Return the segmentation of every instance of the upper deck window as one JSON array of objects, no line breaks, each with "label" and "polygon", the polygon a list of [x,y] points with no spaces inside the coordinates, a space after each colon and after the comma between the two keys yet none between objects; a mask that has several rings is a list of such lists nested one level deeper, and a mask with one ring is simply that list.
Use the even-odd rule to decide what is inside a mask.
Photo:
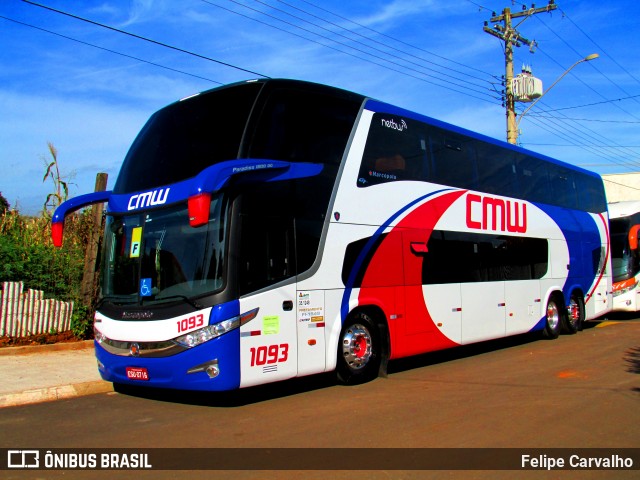
[{"label": "upper deck window", "polygon": [[353,98],[321,91],[290,88],[276,88],[270,94],[262,110],[247,156],[251,158],[264,158],[294,162],[320,163],[338,166],[341,161],[352,129],[362,101],[361,97],[353,95]]},{"label": "upper deck window", "polygon": [[468,189],[566,208],[582,210],[595,213],[606,212],[606,200],[602,180],[596,176],[534,155],[514,151],[505,145],[485,141],[463,133],[438,127],[413,119],[384,112],[378,112],[373,114],[357,181],[358,188],[364,188],[383,183],[410,180],[422,181],[451,187]]},{"label": "upper deck window", "polygon": [[181,181],[193,177],[205,168],[216,163],[237,158],[246,125],[257,96],[262,86],[259,82],[246,84],[213,90],[173,104],[157,112],[151,117],[134,142],[126,157],[114,188],[114,193],[125,193],[144,190]]}]

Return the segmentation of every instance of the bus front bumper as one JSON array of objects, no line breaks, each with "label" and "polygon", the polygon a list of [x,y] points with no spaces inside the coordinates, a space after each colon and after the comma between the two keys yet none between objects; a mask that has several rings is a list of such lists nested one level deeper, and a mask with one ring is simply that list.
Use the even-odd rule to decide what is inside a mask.
[{"label": "bus front bumper", "polygon": [[221,391],[237,389],[240,384],[240,345],[239,328],[222,336],[195,347],[183,351],[174,355],[162,357],[125,356],[109,353],[98,341],[94,342],[99,371],[102,378],[113,383],[160,388],[205,391]]}]

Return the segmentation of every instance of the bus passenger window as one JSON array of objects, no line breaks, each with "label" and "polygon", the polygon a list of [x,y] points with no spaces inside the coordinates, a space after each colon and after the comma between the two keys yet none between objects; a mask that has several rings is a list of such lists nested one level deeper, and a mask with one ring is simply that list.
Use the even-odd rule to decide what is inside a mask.
[{"label": "bus passenger window", "polygon": [[374,169],[380,172],[396,172],[400,174],[405,171],[406,163],[404,158],[398,154],[390,156],[377,158],[375,162]]},{"label": "bus passenger window", "polygon": [[366,144],[358,179],[358,186],[363,187],[392,181],[409,180],[417,180],[422,181],[426,180],[427,156],[425,126],[421,123],[408,119],[398,118],[388,114],[376,113],[373,118]]},{"label": "bus passenger window", "polygon": [[464,188],[477,189],[477,172],[473,147],[470,139],[450,132],[445,132],[434,128],[429,132],[432,164],[432,168],[429,177],[429,181],[443,185]]}]

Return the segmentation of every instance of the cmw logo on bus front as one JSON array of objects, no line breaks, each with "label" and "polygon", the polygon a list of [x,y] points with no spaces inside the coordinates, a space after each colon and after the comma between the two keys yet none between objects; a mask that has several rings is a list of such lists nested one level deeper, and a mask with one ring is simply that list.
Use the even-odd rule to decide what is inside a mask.
[{"label": "cmw logo on bus front", "polygon": [[150,206],[161,205],[166,203],[170,187],[165,189],[160,189],[131,196],[128,203],[128,211]]}]

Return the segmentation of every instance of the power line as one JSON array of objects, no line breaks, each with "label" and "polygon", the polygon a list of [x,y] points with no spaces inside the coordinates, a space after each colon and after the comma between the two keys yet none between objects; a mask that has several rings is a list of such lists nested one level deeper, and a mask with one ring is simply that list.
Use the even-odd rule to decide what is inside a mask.
[{"label": "power line", "polygon": [[265,78],[269,78],[268,76],[251,70],[247,69],[200,54],[187,50],[129,32],[104,24],[60,10],[28,0],[21,0],[25,3],[35,6],[79,20],[110,30],[120,33],[157,45],[167,48],[199,58],[232,68],[238,70]]},{"label": "power line", "polygon": [[[580,145],[574,143],[568,144],[547,143],[527,142],[522,142],[521,145],[547,146],[564,147],[575,147]],[[613,148],[611,149],[620,148],[640,148],[640,145],[626,145],[618,147],[610,146],[606,148]]]},{"label": "power line", "polygon": [[[539,21],[559,39],[569,48],[580,57],[584,56],[574,48],[565,40],[554,30],[547,25],[543,20],[539,19]],[[629,93],[624,90],[621,86],[614,82],[596,66],[592,64],[589,65],[599,73],[607,80],[613,85],[620,89],[624,93],[629,96]],[[580,82],[599,96],[604,99],[607,99],[599,91],[589,85],[585,82],[580,77],[576,77]],[[639,121],[640,119],[633,114],[627,111],[618,105],[615,105],[618,109],[629,115]],[[541,49],[539,50],[546,55],[551,59],[557,64],[562,67],[562,65]]]},{"label": "power line", "polygon": [[[543,122],[535,118],[529,118],[528,121],[556,136],[573,143],[577,146],[596,155],[626,168],[636,169],[640,166],[640,162],[619,157],[622,152],[615,151],[610,153],[610,149],[625,151],[630,155],[637,158],[638,154],[620,145],[617,145],[594,130],[578,125],[574,125],[574,122],[563,117],[557,118],[552,117]],[[603,143],[596,143],[597,138]]]},{"label": "power line", "polygon": [[486,10],[491,12],[493,10],[486,7],[471,0],[465,0],[468,2],[478,7],[479,11]]},{"label": "power line", "polygon": [[559,9],[562,13],[564,17],[568,19],[572,24],[604,54],[623,71],[630,77],[638,83],[640,84],[640,80],[636,77],[613,58],[610,54],[605,51],[605,49],[594,40],[581,28],[561,9]]},{"label": "power line", "polygon": [[367,26],[335,13],[306,0],[298,0],[301,2],[312,6],[317,9],[330,14],[336,17],[347,21],[362,28],[388,39],[393,40],[403,45],[410,47],[451,63],[482,73],[496,79],[500,79],[492,74],[476,68],[455,61],[443,56],[413,45],[378,31]]},{"label": "power line", "polygon": [[622,97],[617,99],[607,100],[586,104],[575,106],[564,107],[546,110],[549,112],[554,112],[564,110],[574,109],[581,108],[598,105],[620,101],[626,100],[632,98],[636,98],[640,97],[640,95],[632,95],[634,96]]},{"label": "power line", "polygon": [[223,83],[204,77],[186,72],[184,71],[149,61],[127,54],[103,47],[84,41],[73,38],[56,32],[33,25],[0,15],[0,18],[31,28],[41,31],[75,42],[98,49],[121,56],[168,70],[211,82],[219,85],[223,85]]},{"label": "power line", "polygon": [[[593,119],[579,118],[575,118],[563,117],[563,119],[577,121],[590,122],[607,123],[630,124],[640,124],[640,121],[611,120]],[[534,114],[528,113],[526,117],[547,118],[557,118],[551,115]]]},{"label": "power line", "polygon": [[[470,74],[466,72],[448,67],[443,65],[412,54],[394,47],[388,44],[362,34],[356,31],[343,26],[291,4],[283,0],[274,0],[289,7],[328,24],[365,40],[372,42],[385,48],[438,67],[447,70],[487,83],[492,84],[493,82]],[[305,3],[325,12],[365,29],[373,32],[379,35],[383,34],[335,13],[302,0]],[[370,46],[347,37],[343,37],[371,48]],[[497,80],[496,76],[483,72],[483,74],[490,76],[493,80]],[[407,43],[401,42],[412,48],[420,50],[419,48]],[[437,57],[437,55],[425,50],[426,53]],[[398,40],[391,37],[387,37],[397,42]],[[450,62],[452,61],[443,57],[439,57]],[[396,58],[402,58],[395,55],[391,55]],[[387,53],[376,48],[380,52]],[[332,32],[331,30],[325,29],[326,30]]]},{"label": "power line", "polygon": [[[498,98],[484,92],[475,92],[490,97],[491,100],[474,95],[466,91],[461,90],[429,80],[423,77],[412,74],[394,67],[377,62],[340,49],[335,47],[287,30],[242,13],[206,0],[201,0],[202,2],[223,10],[288,34],[322,46],[352,57],[378,66],[411,78],[474,98],[485,102],[494,103]],[[260,11],[234,1],[229,0],[240,6],[277,20],[281,22],[333,42],[333,41],[316,33],[282,20]],[[389,63],[394,63],[387,60],[381,59]],[[422,75],[429,75],[419,72]]]},{"label": "power line", "polygon": [[[234,3],[250,10],[317,36],[329,41],[350,49],[362,54],[370,56],[378,60],[388,62],[401,68],[405,68],[411,71],[431,77],[439,81],[450,82],[460,87],[468,88],[468,84],[464,84],[456,83],[455,80],[463,80],[449,74],[443,73],[415,62],[387,52],[378,48],[353,39],[334,31],[283,10],[270,5],[261,0],[253,0],[257,3],[284,14],[302,22],[325,31],[335,36],[338,36],[356,44],[372,50],[378,53],[371,53],[361,49],[342,42],[302,27],[298,24],[295,24],[240,3],[235,0],[228,0]],[[426,69],[434,74],[408,66],[399,63],[393,60],[380,56],[380,54],[408,63],[422,69]],[[481,85],[475,84],[476,87],[493,91]],[[483,95],[487,93],[477,90],[474,91]],[[444,76],[444,79],[438,77],[433,74]],[[288,6],[290,5],[285,2],[280,2]],[[490,84],[491,83],[483,79],[482,81]]]}]

